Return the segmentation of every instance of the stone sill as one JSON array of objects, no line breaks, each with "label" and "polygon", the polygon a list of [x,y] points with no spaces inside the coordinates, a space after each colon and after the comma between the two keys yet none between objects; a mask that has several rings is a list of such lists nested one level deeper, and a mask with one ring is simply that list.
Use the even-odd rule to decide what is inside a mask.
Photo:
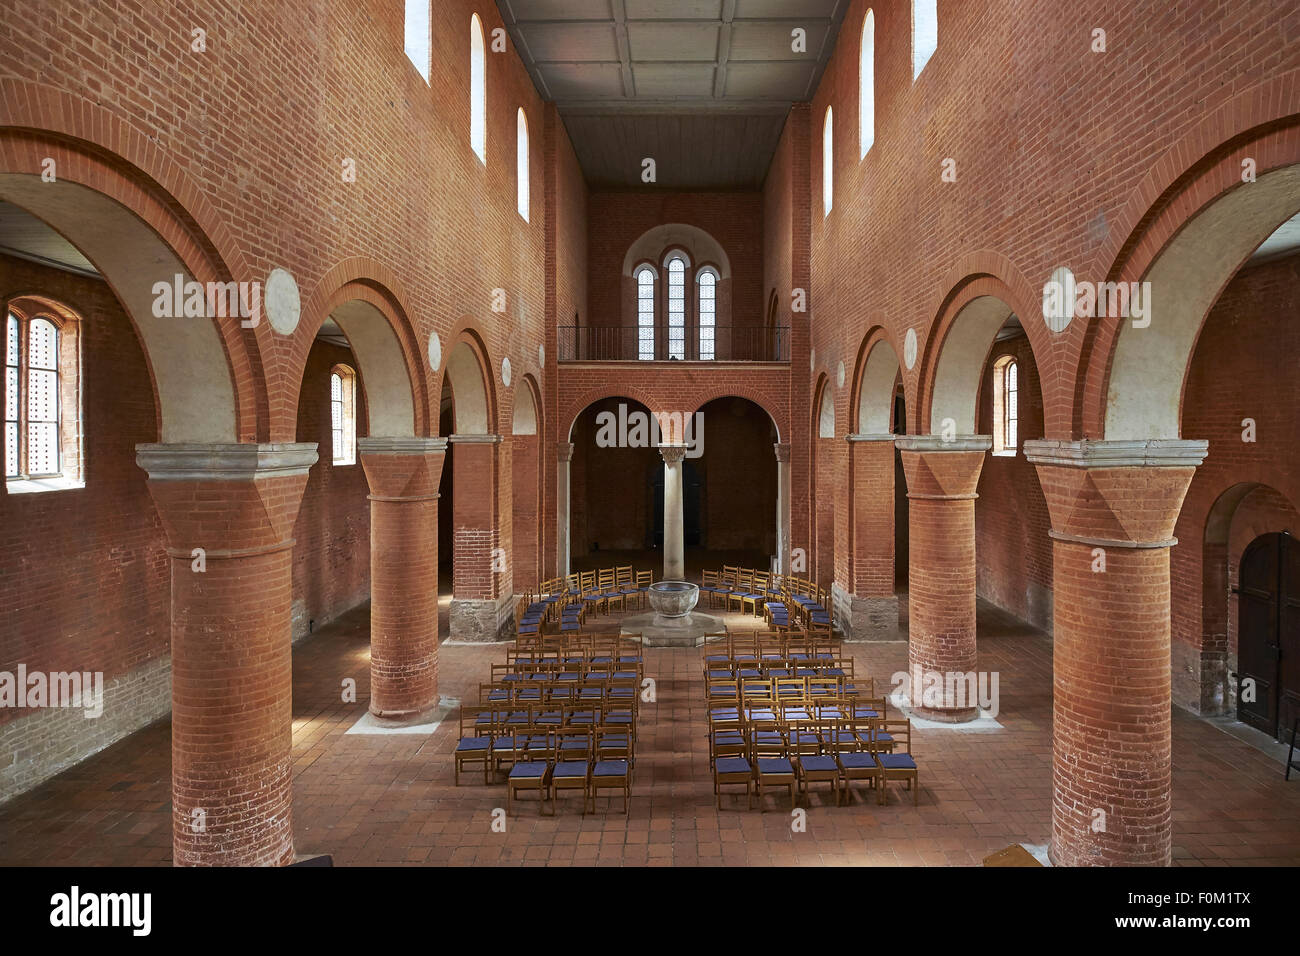
[{"label": "stone sill", "polygon": [[51,492],[85,489],[85,480],[57,476],[45,478],[13,478],[5,480],[7,493],[12,495]]}]

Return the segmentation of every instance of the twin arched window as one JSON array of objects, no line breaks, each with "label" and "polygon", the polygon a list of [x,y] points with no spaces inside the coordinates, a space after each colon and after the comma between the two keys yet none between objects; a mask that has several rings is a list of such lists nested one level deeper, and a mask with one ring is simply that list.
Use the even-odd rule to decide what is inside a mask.
[{"label": "twin arched window", "polygon": [[330,382],[332,449],[332,463],[336,465],[351,465],[356,463],[356,372],[346,365],[337,365],[331,370]]},{"label": "twin arched window", "polygon": [[[665,300],[666,358],[684,360],[688,357],[686,345],[688,276],[691,268],[690,259],[684,252],[673,250],[664,259],[666,290]],[[656,359],[656,288],[660,279],[658,271],[651,264],[644,264],[634,272],[637,294],[637,360],[650,361]],[[696,273],[696,315],[698,331],[698,358],[703,361],[716,359],[716,329],[718,272],[710,266],[703,266]]]}]

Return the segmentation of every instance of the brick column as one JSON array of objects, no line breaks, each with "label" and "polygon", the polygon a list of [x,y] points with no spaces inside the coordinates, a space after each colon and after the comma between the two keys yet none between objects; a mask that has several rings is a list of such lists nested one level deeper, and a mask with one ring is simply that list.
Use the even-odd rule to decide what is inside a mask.
[{"label": "brick column", "polygon": [[358,439],[358,448],[371,493],[371,673],[370,712],[380,717],[397,718],[413,716],[434,707],[437,700],[438,596],[438,491],[447,439],[373,437]]},{"label": "brick column", "polygon": [[172,583],[171,611],[173,848],[175,865],[280,865],[292,862],[291,795],[291,616],[293,528],[311,465],[317,461],[316,444],[138,444],[136,461],[149,475],[148,486],[167,534]]},{"label": "brick column", "polygon": [[454,444],[453,561],[453,598],[450,617],[451,635],[457,639],[474,642],[496,641],[510,624],[513,614],[509,569],[503,548],[497,508],[497,484],[500,479],[499,454],[501,435],[451,435],[448,440]]},{"label": "brick column", "polygon": [[519,435],[511,437],[512,459],[512,577],[515,589],[521,593],[535,587],[546,577],[540,556],[541,514],[539,495],[539,469],[540,438],[536,435]]},{"label": "brick column", "polygon": [[1049,855],[1059,865],[1168,865],[1171,858],[1171,647],[1169,554],[1176,520],[1195,468],[1205,459],[1205,441],[1039,441],[1025,441],[1026,458],[1036,465],[1052,521],[1054,574],[1053,837]]},{"label": "brick column", "polygon": [[976,582],[974,505],[979,477],[991,439],[980,435],[945,440],[937,436],[907,436],[897,438],[908,488],[909,508],[909,659],[913,676],[912,707],[920,717],[958,724],[978,717],[977,703],[956,696],[968,686],[962,681],[944,679],[941,700],[927,706],[915,699],[928,674],[974,673],[976,668]]},{"label": "brick column", "polygon": [[898,634],[898,599],[894,589],[894,510],[895,434],[852,434],[846,437],[849,443],[849,591],[836,587],[837,614],[841,628],[850,640],[893,640]]}]

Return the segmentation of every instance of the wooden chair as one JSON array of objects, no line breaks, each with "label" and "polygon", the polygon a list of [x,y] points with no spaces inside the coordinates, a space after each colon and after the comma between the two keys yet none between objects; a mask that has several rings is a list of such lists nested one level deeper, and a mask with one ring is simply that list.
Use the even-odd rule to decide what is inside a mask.
[{"label": "wooden chair", "polygon": [[737,573],[735,587],[727,593],[727,611],[733,610],[744,613],[744,597],[753,591],[753,582],[754,574],[752,570],[742,570]]},{"label": "wooden chair", "polygon": [[601,789],[617,789],[623,792],[623,811],[626,816],[629,812],[629,804],[631,792],[631,761],[627,759],[611,759],[609,760],[597,760],[592,767],[589,779],[588,795],[593,813],[597,798]]},{"label": "wooden chair", "polygon": [[718,757],[713,767],[715,802],[718,810],[722,809],[721,798],[723,786],[744,785],[747,797],[747,809],[753,809],[754,781],[753,768],[748,758],[744,756]]},{"label": "wooden chair", "polygon": [[460,734],[454,754],[454,785],[459,786],[459,773],[468,766],[474,764],[482,764],[485,785],[490,782],[490,774],[493,762],[492,745],[493,734],[498,729],[497,718],[501,708],[494,706],[462,706],[460,720]]},{"label": "wooden chair", "polygon": [[911,728],[910,719],[881,721],[872,728],[874,734],[888,735],[890,747],[889,752],[877,753],[876,757],[881,769],[881,783],[878,802],[884,806],[887,802],[886,784],[892,780],[904,780],[913,794],[914,806],[919,805],[919,787],[918,768],[910,749]]},{"label": "wooden chair", "polygon": [[826,744],[836,758],[839,765],[846,799],[852,795],[852,784],[856,781],[867,781],[873,788],[881,785],[881,770],[876,758],[875,745],[871,738],[869,724],[849,720],[837,722],[828,733]]},{"label": "wooden chair", "polygon": [[788,744],[780,732],[765,732],[751,726],[749,735],[755,782],[755,792],[762,806],[763,787],[784,787],[789,790],[792,810],[797,804],[797,779],[795,770],[788,751]]},{"label": "wooden chair", "polygon": [[750,590],[742,595],[742,610],[747,607],[755,616],[760,615],[765,604],[770,580],[768,574],[764,572],[753,572]]},{"label": "wooden chair", "polygon": [[[830,782],[837,806],[842,804],[840,784],[841,774],[839,763],[835,755],[827,751],[823,745],[814,753],[797,752],[795,763],[801,789],[806,795],[809,791],[809,783]],[[828,739],[836,726],[834,722],[824,721],[813,724],[811,733],[822,741]]]},{"label": "wooden chair", "polygon": [[587,808],[587,794],[594,753],[593,729],[589,726],[569,726],[556,730],[556,758],[552,768],[550,782],[552,807],[556,808],[558,795],[561,790],[579,790],[583,798],[583,813]]}]

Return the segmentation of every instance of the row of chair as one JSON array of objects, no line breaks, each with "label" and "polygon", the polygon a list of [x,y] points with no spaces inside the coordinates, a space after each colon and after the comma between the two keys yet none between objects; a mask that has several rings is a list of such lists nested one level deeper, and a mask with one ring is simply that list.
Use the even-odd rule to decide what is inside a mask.
[{"label": "row of chair", "polygon": [[618,567],[581,572],[542,581],[535,590],[525,593],[516,607],[517,633],[521,636],[541,634],[549,624],[561,633],[579,632],[589,616],[638,607],[643,608],[647,605],[649,587],[653,582],[653,571],[637,570],[630,566]]},{"label": "row of chair", "polygon": [[707,596],[710,606],[722,605],[730,610],[762,616],[770,629],[782,632],[797,628],[829,635],[833,629],[829,595],[813,581],[725,564],[720,570],[707,570],[702,573],[701,592]]}]

